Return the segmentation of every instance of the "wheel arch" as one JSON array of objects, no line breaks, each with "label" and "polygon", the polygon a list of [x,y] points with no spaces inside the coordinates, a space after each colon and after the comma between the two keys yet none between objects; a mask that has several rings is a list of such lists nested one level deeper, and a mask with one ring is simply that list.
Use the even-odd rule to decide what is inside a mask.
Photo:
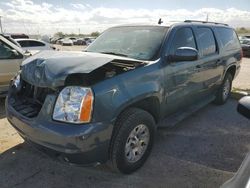
[{"label": "wheel arch", "polygon": [[224,76],[224,78],[226,74],[229,73],[231,74],[233,79],[235,78],[236,70],[236,66],[237,65],[233,64],[229,66],[228,67],[225,72]]}]

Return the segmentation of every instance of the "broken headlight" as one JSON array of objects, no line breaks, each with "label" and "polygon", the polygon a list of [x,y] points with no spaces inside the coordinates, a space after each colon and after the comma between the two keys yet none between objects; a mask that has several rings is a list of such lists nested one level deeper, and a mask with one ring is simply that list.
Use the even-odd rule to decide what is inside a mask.
[{"label": "broken headlight", "polygon": [[73,123],[85,123],[90,122],[92,114],[93,103],[94,97],[91,89],[89,88],[74,86],[68,86],[63,89],[60,93],[57,99],[56,104],[54,108],[53,117],[54,120]]},{"label": "broken headlight", "polygon": [[20,78],[21,71],[19,71],[12,80],[12,87],[13,85],[16,89],[16,91],[20,91],[21,89],[21,76]]}]

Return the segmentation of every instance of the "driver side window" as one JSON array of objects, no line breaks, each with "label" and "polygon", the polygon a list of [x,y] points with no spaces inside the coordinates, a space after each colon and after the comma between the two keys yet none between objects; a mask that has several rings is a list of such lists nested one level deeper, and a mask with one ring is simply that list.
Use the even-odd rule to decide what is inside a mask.
[{"label": "driver side window", "polygon": [[197,49],[193,33],[191,28],[182,28],[178,30],[176,32],[171,46],[170,53],[172,56],[178,48],[183,47],[191,47],[195,49]]},{"label": "driver side window", "polygon": [[0,59],[11,59],[13,55],[13,53],[11,47],[10,47],[4,43],[4,42],[0,40]]}]

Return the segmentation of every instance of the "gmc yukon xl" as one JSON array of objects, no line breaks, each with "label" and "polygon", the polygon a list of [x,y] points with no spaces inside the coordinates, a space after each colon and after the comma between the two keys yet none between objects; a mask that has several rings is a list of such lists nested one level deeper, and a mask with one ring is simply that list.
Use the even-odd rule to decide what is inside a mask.
[{"label": "gmc yukon xl", "polygon": [[104,163],[110,159],[113,168],[123,173],[130,173],[141,167],[148,157],[152,148],[157,127],[162,126],[172,126],[185,117],[212,101],[217,104],[224,104],[230,96],[232,81],[238,74],[242,57],[241,47],[234,29],[224,24],[194,21],[191,20],[169,26],[157,25],[138,25],[113,27],[104,32],[83,52],[68,52],[44,51],[25,60],[22,64],[20,72],[11,80],[8,96],[6,100],[7,119],[25,140],[69,163],[84,164],[95,164]]}]

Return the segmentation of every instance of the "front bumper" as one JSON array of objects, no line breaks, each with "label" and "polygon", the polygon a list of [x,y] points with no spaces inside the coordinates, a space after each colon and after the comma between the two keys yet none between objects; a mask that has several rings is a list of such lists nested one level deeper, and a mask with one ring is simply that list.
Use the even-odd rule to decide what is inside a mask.
[{"label": "front bumper", "polygon": [[45,150],[49,151],[53,151],[62,157],[67,159],[71,163],[85,164],[100,163],[105,163],[108,159],[108,153],[109,145],[112,133],[113,125],[110,123],[100,122],[96,123],[92,123],[81,125],[77,125],[53,121],[51,117],[56,96],[52,95],[48,95],[37,117],[30,119],[22,115],[15,110],[11,105],[9,101],[10,96],[6,98],[6,107],[7,119],[18,132],[24,139],[30,141],[36,145],[42,146]]}]

